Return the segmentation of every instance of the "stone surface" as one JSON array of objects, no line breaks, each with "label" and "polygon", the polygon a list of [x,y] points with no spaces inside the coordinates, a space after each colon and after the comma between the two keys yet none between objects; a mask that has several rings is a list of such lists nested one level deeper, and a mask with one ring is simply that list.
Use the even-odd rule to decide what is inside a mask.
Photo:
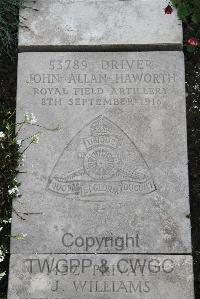
[{"label": "stone surface", "polygon": [[23,19],[23,26],[20,27],[19,36],[19,46],[20,50],[25,50],[36,49],[38,52],[38,48],[51,50],[55,47],[59,47],[63,49],[69,49],[71,48],[80,50],[82,45],[83,51],[88,47],[110,48],[112,47],[120,49],[154,49],[164,48],[168,50],[171,48],[182,48],[182,25],[178,18],[175,10],[171,15],[165,15],[164,8],[168,5],[168,1],[164,0],[133,0],[125,1],[111,0],[107,1],[103,0],[84,0],[80,1],[74,0],[37,0],[33,7],[35,10],[28,8],[21,11],[21,16]]},{"label": "stone surface", "polygon": [[[117,253],[121,252],[134,253],[191,253],[191,247],[188,193],[187,147],[185,109],[184,64],[183,54],[179,52],[113,53],[72,53],[25,53],[19,55],[17,107],[17,122],[22,121],[24,113],[28,111],[37,117],[39,126],[27,125],[22,128],[20,138],[24,139],[39,131],[42,133],[38,144],[32,144],[26,152],[25,164],[18,179],[22,183],[20,189],[22,196],[14,202],[14,207],[20,217],[13,213],[12,235],[28,234],[24,240],[19,241],[12,238],[11,253],[83,253],[88,252]],[[29,140],[23,142],[23,148],[28,144]]]},{"label": "stone surface", "polygon": [[192,258],[188,256],[181,256],[121,255],[90,255],[52,255],[51,256],[41,255],[24,256],[20,255],[12,255],[10,267],[10,279],[8,299],[83,299],[91,299],[95,298],[102,299],[164,299],[168,298],[173,299],[190,299],[194,298],[193,287]]}]

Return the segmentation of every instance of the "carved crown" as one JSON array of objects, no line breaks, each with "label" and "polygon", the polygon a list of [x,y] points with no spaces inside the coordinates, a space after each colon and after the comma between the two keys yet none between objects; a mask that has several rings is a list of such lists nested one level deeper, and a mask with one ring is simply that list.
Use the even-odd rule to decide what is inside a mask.
[{"label": "carved crown", "polygon": [[111,128],[110,124],[107,122],[106,121],[104,118],[101,118],[92,123],[90,130],[91,128],[91,134],[96,136],[99,135],[106,135],[110,133],[112,129]]}]

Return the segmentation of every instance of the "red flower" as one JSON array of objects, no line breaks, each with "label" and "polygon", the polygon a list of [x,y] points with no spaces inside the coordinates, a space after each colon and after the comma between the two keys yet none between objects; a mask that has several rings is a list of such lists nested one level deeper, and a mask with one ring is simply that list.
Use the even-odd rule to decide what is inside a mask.
[{"label": "red flower", "polygon": [[173,8],[169,5],[164,9],[166,15],[167,14],[172,14],[173,10]]},{"label": "red flower", "polygon": [[198,46],[198,40],[194,37],[192,37],[187,40],[187,44],[193,46]]}]

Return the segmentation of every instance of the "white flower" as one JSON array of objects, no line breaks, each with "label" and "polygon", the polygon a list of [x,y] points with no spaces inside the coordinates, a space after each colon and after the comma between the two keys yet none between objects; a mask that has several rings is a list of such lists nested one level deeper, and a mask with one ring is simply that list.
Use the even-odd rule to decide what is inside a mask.
[{"label": "white flower", "polygon": [[4,256],[2,255],[0,255],[0,263],[4,260]]},{"label": "white flower", "polygon": [[24,153],[20,156],[19,161],[19,165],[23,167],[24,166],[24,162],[26,157],[26,154]]},{"label": "white flower", "polygon": [[6,271],[5,271],[1,273],[0,274],[0,280],[6,275]]},{"label": "white flower", "polygon": [[4,138],[5,136],[5,132],[4,134],[1,130],[0,133],[0,139]]},{"label": "white flower", "polygon": [[24,122],[27,123],[32,124],[36,124],[37,123],[37,119],[36,118],[33,114],[33,113],[26,112],[24,115]]},{"label": "white flower", "polygon": [[3,261],[5,257],[5,253],[3,252],[1,248],[0,249],[0,262],[2,262]]},{"label": "white flower", "polygon": [[3,227],[0,227],[0,233],[2,231]]},{"label": "white flower", "polygon": [[28,235],[24,233],[20,233],[14,236],[13,237],[17,240],[24,240],[27,236]]},{"label": "white flower", "polygon": [[20,162],[24,163],[22,162],[24,162],[26,158],[26,154],[24,152],[20,157]]},{"label": "white flower", "polygon": [[40,133],[34,133],[36,134],[32,135],[31,140],[31,142],[36,144],[40,141],[39,140]]},{"label": "white flower", "polygon": [[22,142],[23,141],[19,139],[18,141],[17,139],[17,145],[20,146],[21,146]]},{"label": "white flower", "polygon": [[3,220],[2,222],[6,224],[9,223],[11,223],[12,219],[12,218],[7,219],[9,220]]},{"label": "white flower", "polygon": [[19,190],[17,186],[13,187],[13,188],[8,190],[9,195],[13,195],[14,194],[18,196],[19,194]]}]

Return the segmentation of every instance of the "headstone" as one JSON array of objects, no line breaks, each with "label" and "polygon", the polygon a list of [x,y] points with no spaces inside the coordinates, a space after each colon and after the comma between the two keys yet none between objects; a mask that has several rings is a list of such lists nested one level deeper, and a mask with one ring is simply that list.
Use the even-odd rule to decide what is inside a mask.
[{"label": "headstone", "polygon": [[19,38],[19,47],[21,51],[42,50],[62,49],[85,50],[93,48],[97,50],[104,49],[112,50],[112,47],[119,49],[125,48],[128,49],[168,49],[181,49],[183,39],[181,22],[177,17],[176,10],[170,15],[166,15],[164,10],[169,1],[163,0],[121,0],[123,1],[115,0],[110,1],[98,0],[44,0],[40,1],[36,1],[32,9],[28,7],[21,11],[20,15],[24,25],[20,27]]},{"label": "headstone", "polygon": [[[21,197],[14,201],[14,210],[12,224],[12,236],[23,234],[24,238],[12,238],[8,299],[121,299],[180,298],[185,299],[194,298],[192,265],[187,158],[187,141],[185,112],[184,57],[180,51],[119,52],[120,49],[176,49],[182,46],[182,28],[174,12],[170,17],[164,14],[165,1],[107,1],[44,1],[34,3],[36,11],[27,8],[21,12],[26,19],[28,28],[21,28],[19,35],[20,51],[45,50],[49,52],[20,53],[18,68],[17,122],[21,122],[25,113],[33,113],[38,121],[36,125],[28,125],[20,128],[20,138],[24,140],[39,131],[40,142],[27,148],[23,171],[19,176]],[[50,52],[60,50],[73,49],[73,52]],[[93,52],[81,52],[90,48]],[[98,52],[106,49],[110,52]]]},{"label": "headstone", "polygon": [[[27,233],[27,238],[22,242],[12,239],[12,249],[14,253],[51,252],[120,252],[119,248],[103,244],[99,249],[97,244],[88,248],[76,246],[66,248],[63,243],[71,242],[72,237],[68,236],[62,241],[63,236],[68,232],[75,237],[112,238],[122,237],[138,239],[138,246],[122,248],[121,252],[162,253],[191,253],[190,220],[186,217],[189,213],[185,107],[184,74],[183,54],[178,52],[116,53],[101,53],[24,53],[19,55],[17,119],[19,123],[26,111],[31,112],[38,117],[38,124],[46,128],[62,127],[59,131],[39,130],[44,132],[38,145],[32,146],[27,150],[25,165],[23,169],[25,173],[20,176],[22,197],[15,209],[23,213],[32,213],[24,221],[17,216],[13,221],[13,234],[15,235],[20,231]],[[25,130],[23,139],[39,129],[31,126]]]}]

